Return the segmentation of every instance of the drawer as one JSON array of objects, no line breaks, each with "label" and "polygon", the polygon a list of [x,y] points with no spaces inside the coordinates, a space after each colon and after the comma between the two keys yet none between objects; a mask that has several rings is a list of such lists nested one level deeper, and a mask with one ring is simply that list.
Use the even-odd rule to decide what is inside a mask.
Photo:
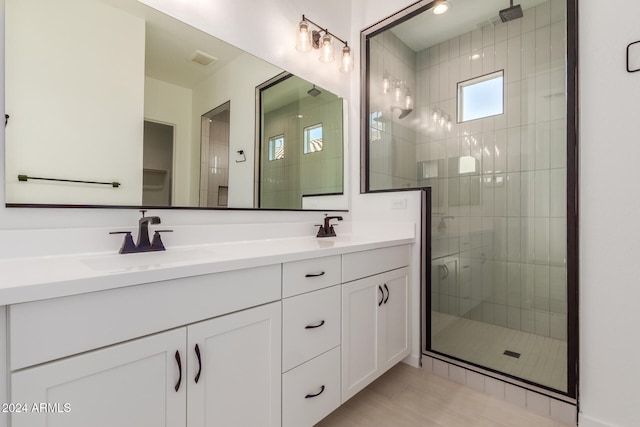
[{"label": "drawer", "polygon": [[176,279],[116,289],[12,305],[9,307],[10,341],[10,367],[14,370],[121,342],[281,299],[281,264]]},{"label": "drawer", "polygon": [[329,288],[297,296],[283,300],[283,353],[282,370],[285,372],[340,344],[340,335],[341,297],[340,286],[334,286]]},{"label": "drawer", "polygon": [[311,427],[325,417],[340,405],[340,346],[298,367],[283,375],[282,392],[282,401],[283,405],[282,422],[282,427]]},{"label": "drawer", "polygon": [[410,265],[411,258],[411,245],[396,246],[345,254],[342,257],[342,282],[347,282]]},{"label": "drawer", "polygon": [[320,289],[341,283],[341,255],[333,256],[283,263],[283,298]]}]

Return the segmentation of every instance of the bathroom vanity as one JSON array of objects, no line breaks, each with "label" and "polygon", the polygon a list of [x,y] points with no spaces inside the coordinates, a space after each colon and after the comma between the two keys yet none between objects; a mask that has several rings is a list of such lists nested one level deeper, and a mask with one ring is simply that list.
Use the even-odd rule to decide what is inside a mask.
[{"label": "bathroom vanity", "polygon": [[[7,303],[8,339],[11,426],[215,426],[312,426],[410,353],[410,293],[411,235],[382,238],[346,236],[324,239],[305,237],[208,245],[159,253],[120,255],[66,256],[24,260],[2,261],[3,268],[18,286],[1,287],[0,294]],[[45,280],[42,271],[56,265]]]}]

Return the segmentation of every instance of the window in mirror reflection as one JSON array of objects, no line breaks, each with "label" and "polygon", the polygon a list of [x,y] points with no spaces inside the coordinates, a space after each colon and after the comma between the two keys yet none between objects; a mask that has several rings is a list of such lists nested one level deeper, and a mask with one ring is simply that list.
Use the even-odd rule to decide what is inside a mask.
[{"label": "window in mirror reflection", "polygon": [[284,159],[284,135],[280,135],[269,138],[269,161]]},{"label": "window in mirror reflection", "polygon": [[504,84],[503,70],[458,83],[458,121],[459,123],[493,116],[503,114]]},{"label": "window in mirror reflection", "polygon": [[304,129],[304,154],[307,154],[322,151],[323,149],[323,143],[322,124],[317,124]]}]

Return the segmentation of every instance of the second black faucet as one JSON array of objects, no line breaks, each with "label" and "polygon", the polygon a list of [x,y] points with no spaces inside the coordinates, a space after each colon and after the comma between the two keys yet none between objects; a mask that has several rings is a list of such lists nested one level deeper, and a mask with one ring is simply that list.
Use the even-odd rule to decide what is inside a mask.
[{"label": "second black faucet", "polygon": [[165,232],[171,232],[174,230],[156,230],[152,242],[149,237],[149,224],[161,224],[161,219],[157,216],[145,216],[146,210],[140,210],[142,216],[139,220],[139,226],[137,243],[133,244],[133,239],[130,232],[112,232],[109,234],[126,234],[122,247],[120,249],[119,253],[123,254],[156,251],[164,251],[165,248],[160,236],[160,233]]}]

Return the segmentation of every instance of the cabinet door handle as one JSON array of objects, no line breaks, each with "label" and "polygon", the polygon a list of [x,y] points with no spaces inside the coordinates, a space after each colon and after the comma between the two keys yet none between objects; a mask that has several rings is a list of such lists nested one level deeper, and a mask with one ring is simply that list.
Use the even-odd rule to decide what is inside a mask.
[{"label": "cabinet door handle", "polygon": [[201,373],[202,369],[201,355],[200,353],[199,346],[197,343],[195,346],[195,351],[197,358],[199,366],[197,374],[195,377],[195,383],[198,383]]},{"label": "cabinet door handle", "polygon": [[323,385],[322,384],[320,391],[316,394],[307,394],[305,397],[305,399],[313,398],[318,396],[322,394],[325,390],[325,386]]},{"label": "cabinet door handle", "polygon": [[179,377],[176,385],[175,386],[175,390],[177,393],[179,389],[181,384],[182,374],[182,365],[179,351],[177,350],[175,354],[175,359],[177,363],[179,370]]},{"label": "cabinet door handle", "polygon": [[325,272],[323,271],[319,273],[309,273],[305,275],[306,278],[317,277],[319,277],[325,275]]},{"label": "cabinet door handle", "polygon": [[382,295],[380,301],[378,302],[378,306],[381,306],[384,300],[384,291],[383,291],[381,286],[378,286],[378,288],[380,292]]},{"label": "cabinet door handle", "polygon": [[307,329],[311,329],[318,328],[324,325],[325,323],[325,321],[323,319],[319,324],[315,325],[309,325],[304,328]]},{"label": "cabinet door handle", "polygon": [[389,298],[390,293],[386,283],[384,285],[384,289],[386,290],[387,294],[386,298],[384,300],[384,304],[386,304]]}]

